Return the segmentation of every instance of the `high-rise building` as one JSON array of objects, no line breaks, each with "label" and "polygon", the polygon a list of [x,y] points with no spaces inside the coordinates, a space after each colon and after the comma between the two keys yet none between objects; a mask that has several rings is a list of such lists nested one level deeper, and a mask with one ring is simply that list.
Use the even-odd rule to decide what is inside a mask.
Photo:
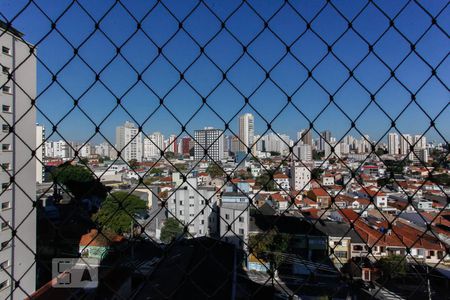
[{"label": "high-rise building", "polygon": [[35,146],[36,152],[36,182],[40,184],[42,184],[44,179],[45,172],[44,168],[44,164],[43,160],[45,148],[44,147],[45,134],[45,130],[44,126],[37,124],[36,125],[36,148]]},{"label": "high-rise building", "polygon": [[330,142],[331,138],[331,132],[327,130],[322,132],[321,133],[319,139],[319,150],[321,151],[325,151],[326,149],[325,150],[326,145]]},{"label": "high-rise building", "polygon": [[298,157],[293,157],[301,161],[312,161],[312,149],[311,145],[307,144],[303,144],[296,146],[294,149],[294,154]]},{"label": "high-rise building", "polygon": [[167,151],[174,152],[172,153],[177,154],[177,146],[176,142],[177,140],[177,136],[175,135],[170,135],[168,142],[168,147]]},{"label": "high-rise building", "polygon": [[93,148],[90,143],[86,143],[86,144],[82,146],[79,150],[79,154],[78,152],[79,157],[86,158],[87,158],[92,155],[95,150]]},{"label": "high-rise building", "polygon": [[65,140],[62,140],[58,141],[51,141],[45,142],[45,147],[44,151],[45,157],[58,158],[66,159],[70,159],[74,157],[74,149],[76,149],[77,145],[75,142],[66,142]]},{"label": "high-rise building", "polygon": [[[217,236],[217,223],[218,219],[217,215],[218,211],[217,206],[217,194],[214,187],[203,187],[197,185],[197,178],[192,177],[187,179],[187,182],[181,184],[176,190],[167,200],[169,210],[171,215],[184,224],[189,226],[189,234],[194,237],[207,236]],[[209,200],[208,204],[205,203]]]},{"label": "high-rise building", "polygon": [[189,137],[183,137],[181,141],[182,145],[182,155],[189,156],[190,154],[190,149],[192,148],[193,142],[192,144],[192,139]]},{"label": "high-rise building", "polygon": [[161,151],[165,151],[164,142],[164,135],[163,135],[159,132],[154,132],[154,133],[147,137],[145,137],[143,143],[144,143],[143,148],[143,155],[145,160],[156,159],[158,159],[161,155]]},{"label": "high-rise building", "polygon": [[415,150],[416,149],[426,149],[427,147],[426,137],[421,135],[414,135]]},{"label": "high-rise building", "polygon": [[99,155],[103,157],[108,157],[108,159],[111,155],[110,156],[111,150],[111,145],[106,142],[104,142],[100,144],[95,146],[95,154]]},{"label": "high-rise building", "polygon": [[195,140],[194,149],[194,156],[196,160],[205,160],[210,161],[212,160],[218,162],[224,158],[224,142],[223,131],[219,129],[215,129],[207,126],[204,130],[196,130],[194,133]]},{"label": "high-rise building", "polygon": [[399,150],[399,137],[397,133],[389,133],[388,136],[388,152],[390,155],[394,155],[398,154]]},{"label": "high-rise building", "polygon": [[412,136],[409,134],[403,134],[400,138],[400,154],[405,155],[407,155],[409,152],[410,154],[410,146],[412,146],[414,142]]},{"label": "high-rise building", "polygon": [[412,161],[415,163],[428,163],[428,158],[429,160],[428,153],[428,149],[424,148],[414,148],[413,154],[410,159]]},{"label": "high-rise building", "polygon": [[[251,113],[247,113],[239,117],[239,138],[240,140],[239,151],[243,152],[247,152],[249,147],[253,149],[254,133],[254,117]],[[251,150],[254,151],[254,149]]]},{"label": "high-rise building", "polygon": [[118,151],[121,151],[121,158],[127,162],[133,159],[138,161],[142,161],[143,155],[143,143],[142,134],[137,127],[133,123],[126,121],[124,125],[116,127],[116,147]]},{"label": "high-rise building", "polygon": [[297,133],[297,140],[302,142],[303,144],[307,144],[311,146],[313,146],[312,135],[312,130],[308,129],[304,129]]},{"label": "high-rise building", "polygon": [[[2,69],[0,73],[1,117],[4,130],[0,131],[1,141],[0,161],[1,165],[0,180],[2,186],[0,216],[1,229],[0,238],[0,299],[24,299],[35,291],[36,285],[36,265],[35,261],[36,245],[36,210],[34,203],[36,192],[36,159],[31,159],[32,150],[36,149],[36,114],[35,107],[30,103],[36,99],[36,56],[30,53],[30,47],[23,39],[23,34],[12,28],[8,28],[6,24],[0,21],[0,60]],[[9,133],[8,128],[14,123],[14,133]],[[15,280],[20,280],[20,288],[16,285]],[[14,176],[14,183],[10,183],[10,176]],[[9,74],[13,74],[13,80],[8,80]],[[15,123],[16,119],[21,121]]]},{"label": "high-rise building", "polygon": [[290,167],[290,185],[293,190],[298,191],[307,191],[310,189],[311,185],[311,173],[310,168],[302,164],[297,162],[293,162]]}]

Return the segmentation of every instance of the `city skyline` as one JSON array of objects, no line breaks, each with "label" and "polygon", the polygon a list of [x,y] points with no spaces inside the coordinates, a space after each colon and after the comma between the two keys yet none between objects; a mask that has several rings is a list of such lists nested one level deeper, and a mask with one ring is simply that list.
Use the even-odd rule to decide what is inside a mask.
[{"label": "city skyline", "polygon": [[[199,107],[201,111],[187,124],[186,129],[190,131],[208,126],[224,129],[224,122],[204,104],[202,99],[236,131],[237,115],[251,112],[255,118],[255,132],[262,133],[276,115],[272,130],[294,136],[299,129],[308,127],[311,121],[319,131],[332,128],[335,136],[343,135],[352,125],[344,113],[354,120],[370,101],[373,93],[374,101],[356,122],[357,128],[375,139],[389,130],[391,123],[382,110],[395,119],[406,105],[408,109],[395,121],[400,132],[426,132],[431,121],[419,106],[427,105],[427,113],[434,121],[436,127],[447,140],[450,135],[448,100],[448,87],[441,81],[429,76],[432,66],[439,77],[447,78],[450,71],[443,62],[447,54],[445,50],[446,40],[439,31],[428,31],[425,48],[420,41],[416,46],[417,53],[431,63],[426,66],[419,56],[411,51],[408,42],[391,32],[377,40],[390,23],[375,7],[365,10],[365,14],[354,21],[352,28],[366,37],[368,42],[376,43],[372,50],[378,55],[368,53],[368,45],[351,30],[347,32],[347,22],[332,8],[326,7],[323,13],[326,17],[315,19],[310,27],[322,37],[322,42],[314,33],[306,32],[297,42],[296,38],[306,29],[306,22],[289,6],[281,10],[267,25],[275,33],[265,32],[248,46],[245,54],[240,43],[247,43],[264,27],[264,23],[246,6],[226,21],[230,32],[223,32],[207,43],[221,27],[219,21],[211,14],[210,9],[224,19],[232,11],[235,3],[220,4],[213,1],[200,5],[193,19],[186,19],[185,27],[200,45],[206,45],[202,56],[197,44],[182,30],[178,30],[178,22],[160,7],[142,22],[142,28],[154,39],[155,45],[139,32],[121,48],[123,53],[101,73],[99,82],[90,87],[95,80],[95,72],[101,70],[116,53],[116,47],[133,34],[136,24],[122,8],[116,8],[99,25],[116,45],[110,44],[100,32],[96,32],[80,49],[69,65],[57,75],[58,84],[52,84],[52,77],[73,55],[73,47],[79,45],[96,26],[76,4],[57,26],[59,31],[67,34],[72,47],[55,31],[38,45],[40,58],[37,65],[37,106],[45,115],[38,112],[37,121],[48,129],[47,135],[51,134],[51,129],[73,106],[73,98],[79,98],[79,107],[98,125],[116,106],[118,97],[123,106],[116,109],[99,128],[108,140],[115,136],[115,126],[130,119],[129,112],[140,126],[160,104],[162,99],[167,109],[161,106],[143,127],[150,132],[160,131],[164,134],[178,133]],[[95,132],[95,125],[77,108],[57,126],[62,136],[85,142]],[[397,17],[395,25],[409,40],[416,41],[428,26],[427,19],[414,9],[406,9]],[[14,20],[15,27],[26,34],[26,40],[34,45],[51,27],[49,21],[38,13],[30,13],[30,17]],[[324,3],[314,1],[306,4],[292,3],[293,8],[300,9],[306,20],[311,19]],[[65,2],[41,1],[39,6],[55,17],[65,6]],[[264,16],[271,16],[282,2],[252,3]],[[93,18],[98,18],[107,10],[109,3],[82,3],[89,10],[94,12]],[[169,6],[177,17],[185,16],[194,6],[194,2],[186,1],[181,5]],[[14,7],[20,7],[21,1],[5,1],[0,4],[0,10],[7,16],[14,15]],[[146,3],[127,3],[127,8],[142,19]],[[351,7],[337,4],[347,18],[353,18],[362,4]],[[383,5],[387,15],[393,16],[401,9],[400,5]],[[364,83],[363,87],[353,79],[348,79],[349,71],[337,58],[353,69],[353,76]],[[430,141],[444,139],[432,128],[428,133]],[[424,4],[435,13],[440,9],[439,2]],[[205,55],[209,56],[222,70],[217,69]],[[159,31],[152,28],[156,24],[164,24]],[[333,44],[332,53],[327,52],[327,44]],[[187,66],[199,56],[198,60],[186,71]],[[395,71],[395,78],[391,78],[389,68]],[[242,55],[237,65],[227,69]],[[409,104],[413,93],[417,102]],[[282,110],[290,96],[291,104]],[[143,79],[136,83],[140,71]],[[206,28],[200,20],[212,25]],[[326,107],[325,111],[316,119],[317,114]],[[137,73],[124,60],[130,61]],[[97,134],[94,138],[97,142],[102,138]],[[180,72],[186,73],[180,82]],[[174,63],[179,69],[175,69],[168,60]],[[172,34],[177,35],[166,44]],[[116,16],[120,22],[111,22]],[[163,45],[160,55],[157,47]],[[270,73],[267,80],[264,69]],[[322,57],[327,57],[316,67]],[[245,107],[245,97],[250,100]],[[285,44],[290,46],[288,55]],[[152,67],[145,68],[153,60]],[[330,94],[334,100],[330,105]],[[239,42],[232,35],[239,36]],[[394,46],[398,51],[390,51]],[[344,38],[337,40],[344,33]]]}]

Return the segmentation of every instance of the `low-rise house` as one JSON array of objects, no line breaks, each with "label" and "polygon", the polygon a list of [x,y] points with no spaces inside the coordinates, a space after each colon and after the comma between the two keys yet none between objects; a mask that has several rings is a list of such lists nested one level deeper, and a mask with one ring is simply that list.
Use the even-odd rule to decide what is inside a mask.
[{"label": "low-rise house", "polygon": [[290,186],[289,177],[286,175],[282,173],[278,173],[273,175],[273,177],[276,184],[276,188],[281,190],[288,191],[290,190]]},{"label": "low-rise house", "polygon": [[331,197],[330,195],[325,189],[321,188],[314,188],[308,192],[308,197],[316,202],[320,208],[327,208],[330,206],[331,202]]},{"label": "low-rise house", "polygon": [[321,231],[328,236],[329,257],[337,268],[340,269],[343,265],[349,261],[352,256],[352,245],[360,245],[364,244],[364,242],[354,229],[351,228],[347,223],[343,222],[337,222],[325,220],[321,220],[315,224],[316,228]]},{"label": "low-rise house", "polygon": [[197,174],[197,181],[198,185],[204,185],[211,181],[211,178],[208,173],[204,172],[201,172]]},{"label": "low-rise house", "polygon": [[387,226],[376,229],[372,226],[368,224],[365,220],[352,210],[348,209],[344,209],[337,212],[343,216],[342,220],[349,223],[353,223],[355,230],[365,242],[366,246],[363,245],[362,249],[358,248],[364,256],[370,248],[372,256],[376,258],[392,255],[398,255],[407,256],[407,247],[411,255],[417,261],[421,261],[428,263],[450,262],[450,257],[446,254],[445,245],[438,239],[434,236],[423,232],[414,227],[401,222],[391,224],[390,228]]},{"label": "low-rise house", "polygon": [[79,252],[81,257],[88,258],[95,258],[101,260],[105,258],[109,253],[113,246],[113,243],[117,248],[116,244],[120,243],[124,241],[124,237],[119,235],[109,236],[111,235],[105,236],[105,233],[99,233],[96,229],[92,229],[90,232],[82,236],[79,243]]},{"label": "low-rise house", "polygon": [[322,177],[322,185],[325,186],[331,186],[335,184],[335,178],[333,174],[331,174],[327,173],[329,174],[324,174]]},{"label": "low-rise house", "polygon": [[356,193],[359,197],[365,198],[371,200],[371,202],[373,198],[373,203],[380,209],[388,208],[387,207],[387,195],[383,192],[378,189],[380,188],[374,187],[366,187],[368,188],[363,188],[359,189]]}]

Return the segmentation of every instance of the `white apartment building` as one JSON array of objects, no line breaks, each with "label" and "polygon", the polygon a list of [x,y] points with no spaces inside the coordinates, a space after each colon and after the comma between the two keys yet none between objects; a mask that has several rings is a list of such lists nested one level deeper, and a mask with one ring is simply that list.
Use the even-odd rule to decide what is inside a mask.
[{"label": "white apartment building", "polygon": [[[243,152],[247,152],[248,148],[253,146],[254,140],[254,117],[251,113],[247,113],[239,117],[239,137],[240,141],[239,146],[239,151]],[[253,151],[257,148],[252,148],[252,152]]]},{"label": "white apartment building", "polygon": [[[189,224],[189,232],[191,237],[210,236],[217,236],[217,205],[218,195],[215,191],[215,187],[205,187],[197,185],[197,178],[190,178],[177,189],[175,193],[168,193],[172,195],[167,199],[168,210],[172,213],[167,215],[170,217],[176,216],[175,217],[186,225]],[[209,205],[207,205],[207,201],[209,201]]]},{"label": "white apartment building", "polygon": [[388,153],[391,155],[395,155],[399,153],[399,137],[397,133],[389,133],[388,136]]},{"label": "white apartment building", "polygon": [[61,141],[49,141],[45,142],[45,152],[44,150],[45,157],[54,158],[59,158],[66,159],[73,158],[74,156],[74,149],[76,149],[76,143],[72,142],[67,142],[63,140],[59,140]]},{"label": "white apartment building", "polygon": [[284,155],[287,155],[289,151],[289,146],[293,146],[293,142],[288,135],[284,134],[280,134],[270,133],[266,135],[264,135],[261,139],[263,152],[277,152]]},{"label": "white apartment building", "polygon": [[219,224],[221,241],[222,240],[234,245],[239,248],[245,248],[245,246],[248,242],[249,227],[250,219],[248,197],[242,193],[236,192],[223,192],[220,208],[220,215]]},{"label": "white apartment building", "polygon": [[111,155],[111,149],[112,147],[106,142],[104,142],[98,145],[95,145],[94,150],[96,152],[94,153],[103,157],[110,157]]},{"label": "white apartment building", "polygon": [[301,161],[312,161],[312,146],[308,144],[303,144],[296,146],[294,149],[294,155],[298,157],[295,157],[295,158]]},{"label": "white apartment building", "polygon": [[308,168],[302,164],[298,162],[293,162],[290,167],[290,186],[293,190],[300,191],[306,191],[310,190],[311,186],[311,172],[309,166]]},{"label": "white apartment building", "polygon": [[36,125],[36,148],[35,146],[36,152],[36,182],[40,184],[42,184],[44,180],[45,171],[43,163],[44,152],[45,150],[43,145],[45,138],[45,130],[44,126],[37,124]]},{"label": "white apartment building", "polygon": [[79,149],[79,154],[78,152],[79,157],[86,158],[87,158],[93,154],[95,150],[91,145],[90,143],[87,143]]},{"label": "white apartment building", "polygon": [[125,161],[129,161],[133,159],[137,160],[138,162],[142,161],[143,155],[142,151],[143,145],[142,133],[133,123],[126,121],[123,126],[116,127],[116,147],[118,151],[121,151],[121,158]]},{"label": "white apartment building", "polygon": [[402,136],[400,138],[400,154],[405,155],[409,153],[410,151],[410,146],[414,144],[413,137],[409,134],[402,134]]},{"label": "white apartment building", "polygon": [[143,145],[144,159],[147,160],[154,159],[158,159],[161,155],[161,151],[164,151],[164,135],[159,132],[155,132],[148,137],[144,137],[144,147]]},{"label": "white apartment building", "polygon": [[[34,252],[36,252],[36,210],[33,206],[33,201],[36,194],[36,159],[30,159],[32,153],[31,149],[36,149],[36,112],[30,101],[36,98],[36,57],[30,54],[30,46],[23,39],[21,33],[11,28],[7,30],[7,25],[0,21],[0,63],[2,70],[0,74],[0,95],[2,123],[0,161],[2,167],[0,171],[0,182],[2,186],[2,193],[0,197],[0,264],[4,266],[0,270],[0,299],[25,299],[27,295],[33,293],[36,287],[36,269]],[[14,124],[14,134],[4,131]],[[16,288],[13,278],[20,281],[20,288]],[[14,176],[14,183],[10,184],[10,176]],[[17,235],[13,236],[11,228],[15,229]],[[13,80],[8,80],[9,74],[13,74]],[[20,122],[13,123],[20,118]]]}]

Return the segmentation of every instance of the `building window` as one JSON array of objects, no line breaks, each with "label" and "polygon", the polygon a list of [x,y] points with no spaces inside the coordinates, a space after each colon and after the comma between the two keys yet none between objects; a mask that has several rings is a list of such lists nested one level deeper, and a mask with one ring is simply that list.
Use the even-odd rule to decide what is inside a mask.
[{"label": "building window", "polygon": [[11,55],[11,49],[9,47],[3,46],[2,47],[2,53],[7,55]]},{"label": "building window", "polygon": [[10,94],[11,92],[11,87],[9,86],[3,86],[2,90],[3,90],[4,93]]},{"label": "building window", "polygon": [[0,290],[6,289],[10,284],[10,280],[8,279],[0,283]]},{"label": "building window", "polygon": [[11,151],[11,145],[9,144],[2,144],[2,151]]},{"label": "building window", "polygon": [[183,205],[183,201],[180,200],[179,203],[179,205]]},{"label": "building window", "polygon": [[8,221],[6,222],[2,222],[1,225],[1,229],[2,231],[6,230],[10,228],[10,222]]},{"label": "building window", "polygon": [[5,261],[1,263],[0,262],[0,267],[4,269],[8,268],[10,266],[10,262],[11,261],[7,260]]},{"label": "building window", "polygon": [[4,201],[1,205],[1,209],[4,210],[10,209],[11,207],[11,202],[9,201],[5,202]]},{"label": "building window", "polygon": [[355,245],[354,247],[353,245],[353,250],[358,251],[362,251],[363,249],[364,248],[360,245]]},{"label": "building window", "polygon": [[9,128],[10,128],[8,124],[2,124],[2,131],[5,132],[9,132]]},{"label": "building window", "polygon": [[2,191],[4,191],[8,189],[9,189],[10,185],[9,183],[2,183]]},{"label": "building window", "polygon": [[179,212],[179,215],[183,215],[183,211],[181,209]]},{"label": "building window", "polygon": [[10,72],[10,68],[6,67],[7,66],[2,66],[2,72],[5,74],[9,74]]},{"label": "building window", "polygon": [[13,112],[12,111],[11,106],[7,105],[2,105],[2,112],[9,113]]},{"label": "building window", "polygon": [[201,220],[201,224],[204,225],[204,220]]},{"label": "building window", "polygon": [[243,217],[240,217],[238,218],[239,222],[242,222],[240,223],[244,222],[244,218]]},{"label": "building window", "polygon": [[239,233],[240,235],[244,235],[244,229],[240,228],[239,229]]},{"label": "building window", "polygon": [[229,220],[229,214],[225,214],[225,219],[228,220]]},{"label": "building window", "polygon": [[10,240],[3,242],[0,244],[0,247],[1,245],[0,250],[2,250],[6,248],[10,245]]},{"label": "building window", "polygon": [[345,251],[336,251],[334,252],[336,257],[339,258],[347,258],[347,252]]}]

